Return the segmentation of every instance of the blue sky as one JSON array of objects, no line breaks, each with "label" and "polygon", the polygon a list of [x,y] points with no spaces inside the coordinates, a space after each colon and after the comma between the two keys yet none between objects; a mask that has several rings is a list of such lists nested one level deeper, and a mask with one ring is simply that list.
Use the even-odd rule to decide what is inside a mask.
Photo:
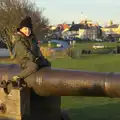
[{"label": "blue sky", "polygon": [[50,19],[51,24],[56,24],[64,22],[71,23],[72,21],[79,22],[81,18],[81,12],[83,12],[83,15],[86,16],[87,16],[87,18],[94,21],[95,23],[96,21],[99,22],[101,24],[105,24],[110,20],[112,19],[114,23],[120,23],[120,0],[34,0],[34,1],[38,7],[43,8],[45,8],[44,15]]}]

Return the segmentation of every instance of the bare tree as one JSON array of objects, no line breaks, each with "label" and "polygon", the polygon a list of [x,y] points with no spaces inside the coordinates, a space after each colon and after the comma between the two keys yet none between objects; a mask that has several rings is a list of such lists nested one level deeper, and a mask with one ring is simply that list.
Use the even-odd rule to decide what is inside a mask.
[{"label": "bare tree", "polygon": [[43,30],[42,29],[46,27],[49,23],[48,19],[47,18],[43,16],[43,10],[40,9],[36,7],[35,3],[32,3],[27,0],[0,0],[0,33],[1,33],[5,30],[3,29],[7,29],[7,35],[5,36],[9,37],[9,39],[11,38],[13,33],[14,33],[20,22],[24,17],[29,15],[32,18],[34,27],[35,34],[39,37],[41,37],[43,33]]}]

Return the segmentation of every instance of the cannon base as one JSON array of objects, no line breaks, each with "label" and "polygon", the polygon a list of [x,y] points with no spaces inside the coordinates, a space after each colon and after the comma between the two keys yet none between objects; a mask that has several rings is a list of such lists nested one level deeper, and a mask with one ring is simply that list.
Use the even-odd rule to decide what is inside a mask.
[{"label": "cannon base", "polygon": [[[30,110],[29,106],[30,108],[30,101],[29,97],[30,99],[29,89],[24,90],[24,93],[22,90],[21,92],[18,90],[12,90],[10,94],[9,95],[5,94],[4,90],[1,88],[0,89],[0,105],[2,105],[2,103],[5,107],[4,113],[2,109],[0,109],[0,120],[4,119],[7,120],[22,120],[21,111],[21,107],[22,103],[23,105],[25,104],[25,109],[27,109],[25,112],[27,113],[24,113],[29,115],[30,113],[29,109]],[[23,98],[24,95],[24,100]],[[24,103],[26,102],[26,104]]]},{"label": "cannon base", "polygon": [[[1,87],[0,89],[0,120],[38,120],[42,119],[43,120],[59,120],[63,119],[64,115],[64,114],[61,110],[60,105],[61,107],[61,97],[53,97],[55,96],[47,97],[43,97],[39,96],[32,90],[28,88],[26,88],[21,91],[17,89],[13,89],[9,95],[5,94],[4,90]],[[66,118],[65,120],[67,120]]]}]

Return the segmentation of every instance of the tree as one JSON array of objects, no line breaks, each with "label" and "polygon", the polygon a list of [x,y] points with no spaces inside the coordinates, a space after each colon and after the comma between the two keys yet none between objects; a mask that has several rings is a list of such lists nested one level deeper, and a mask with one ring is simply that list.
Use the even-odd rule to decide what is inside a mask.
[{"label": "tree", "polygon": [[3,37],[9,39],[10,40],[16,29],[19,25],[20,21],[26,16],[31,16],[33,23],[35,33],[37,37],[38,38],[40,39],[47,29],[44,29],[48,26],[49,22],[48,20],[44,15],[43,17],[43,13],[44,9],[40,9],[36,7],[35,3],[28,2],[28,0],[0,0],[0,34],[3,34],[3,32],[6,28],[7,31],[5,32],[8,34],[4,34]]}]

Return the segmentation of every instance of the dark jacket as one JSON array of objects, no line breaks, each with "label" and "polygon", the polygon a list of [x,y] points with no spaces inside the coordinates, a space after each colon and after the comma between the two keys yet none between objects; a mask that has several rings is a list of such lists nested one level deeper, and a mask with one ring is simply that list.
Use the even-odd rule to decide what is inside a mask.
[{"label": "dark jacket", "polygon": [[20,77],[24,79],[25,78],[34,72],[36,72],[37,71],[39,67],[36,63],[35,60],[36,60],[36,56],[32,54],[30,50],[28,50],[28,49],[24,44],[24,43],[37,55],[39,54],[39,50],[37,49],[39,49],[36,42],[33,44],[31,39],[26,37],[25,36],[21,34],[17,34],[16,36],[15,34],[14,50],[15,53],[14,58],[18,64],[19,64],[22,69],[21,73],[18,75]]},{"label": "dark jacket", "polygon": [[27,43],[28,49],[29,47],[31,52],[32,50],[32,54],[36,57],[34,58],[37,58],[37,60],[35,59],[36,64],[41,68],[44,67],[50,67],[51,65],[51,63],[45,58],[40,50],[38,43],[36,39],[35,35],[31,35],[28,39],[27,37],[28,40],[26,40],[26,45]]}]

